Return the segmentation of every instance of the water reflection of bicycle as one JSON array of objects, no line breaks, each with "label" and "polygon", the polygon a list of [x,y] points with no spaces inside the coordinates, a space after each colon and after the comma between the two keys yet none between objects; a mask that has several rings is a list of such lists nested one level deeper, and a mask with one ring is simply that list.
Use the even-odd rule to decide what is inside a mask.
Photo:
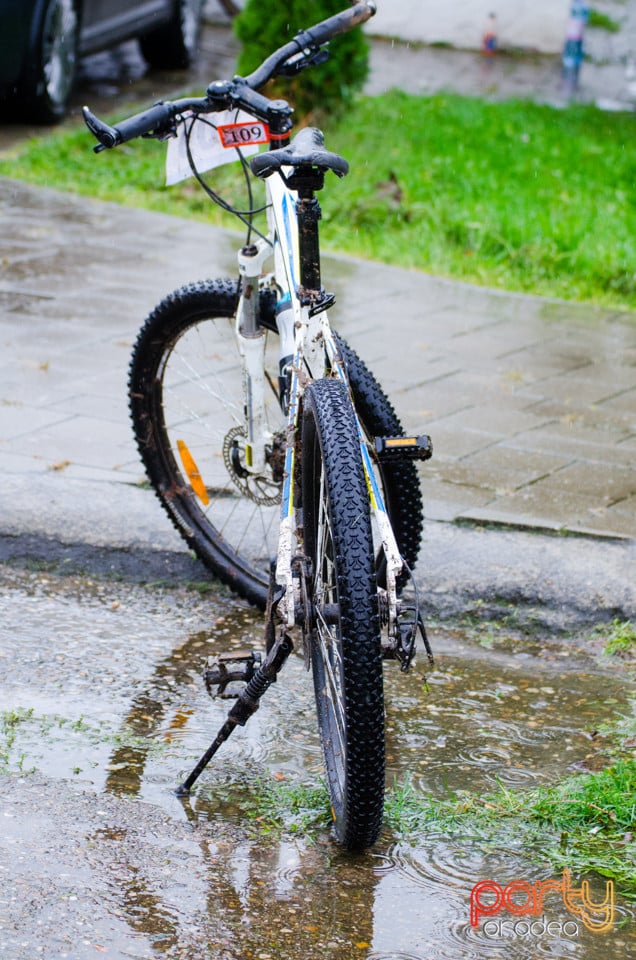
[{"label": "water reflection of bicycle", "polygon": [[[326,943],[334,944],[328,955],[350,958],[360,942],[373,943],[375,890],[380,878],[374,873],[375,859],[351,860],[338,854],[326,837],[323,842],[307,841],[287,835],[254,836],[219,814],[216,802],[209,807],[204,796],[191,803],[184,801],[183,807],[192,830],[184,873],[188,874],[178,905],[171,897],[171,888],[158,879],[153,860],[136,858],[134,840],[128,854],[128,830],[103,828],[90,838],[100,849],[100,867],[114,893],[117,912],[134,933],[149,936],[166,957],[196,956],[206,940],[215,946],[212,956],[228,960],[270,952],[281,960],[302,957],[306,960],[323,960]],[[122,799],[140,796],[153,754],[153,745],[181,735],[193,712],[188,695],[207,640],[206,634],[194,633],[157,662],[153,671],[138,689],[122,725],[121,742],[111,753],[105,787],[107,792]],[[173,852],[182,848],[177,838],[166,850],[161,875],[176,876]],[[333,896],[338,880],[347,880],[347,895]],[[234,632],[251,624],[235,624],[229,615],[225,625]]]}]

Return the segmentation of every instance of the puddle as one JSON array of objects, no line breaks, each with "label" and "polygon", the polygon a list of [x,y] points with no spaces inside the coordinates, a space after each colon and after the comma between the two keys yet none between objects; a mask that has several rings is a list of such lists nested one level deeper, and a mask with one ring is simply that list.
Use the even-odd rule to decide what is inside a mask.
[{"label": "puddle", "polygon": [[[309,679],[299,658],[292,658],[256,715],[223,746],[187,806],[171,793],[210,742],[224,718],[229,703],[209,700],[200,682],[201,663],[212,652],[260,644],[261,618],[236,600],[187,593],[4,571],[0,636],[3,712],[13,720],[0,748],[20,790],[5,792],[6,846],[20,854],[11,865],[14,883],[32,892],[46,880],[49,891],[36,912],[8,897],[10,923],[0,930],[0,954],[14,960],[37,956],[167,958],[321,958],[377,960],[446,960],[452,958],[624,958],[633,939],[633,913],[619,902],[613,928],[603,935],[592,933],[565,905],[558,890],[545,899],[544,927],[523,925],[537,919],[503,913],[474,929],[469,916],[471,889],[481,879],[532,884],[551,876],[549,869],[534,866],[514,837],[496,842],[443,834],[436,826],[409,843],[385,831],[375,850],[355,858],[345,855],[320,828],[308,837],[260,830],[246,817],[245,805],[263,777],[315,786],[321,777],[321,759]],[[419,670],[406,677],[386,667],[388,781],[402,783],[408,774],[414,790],[439,797],[463,790],[473,794],[545,783],[585,765],[594,750],[588,732],[623,711],[626,701],[625,680],[567,660],[469,647],[440,630],[434,638],[438,665],[426,684]],[[79,927],[71,947],[60,926],[61,906]],[[603,900],[603,880],[591,886],[596,899]]]}]

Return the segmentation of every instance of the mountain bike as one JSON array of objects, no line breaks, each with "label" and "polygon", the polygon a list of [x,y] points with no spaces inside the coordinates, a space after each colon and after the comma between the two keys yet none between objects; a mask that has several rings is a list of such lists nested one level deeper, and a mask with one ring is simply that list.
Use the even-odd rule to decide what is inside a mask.
[{"label": "mountain bike", "polygon": [[[337,839],[351,850],[364,848],[376,841],[381,829],[385,778],[383,659],[396,659],[405,672],[412,664],[418,635],[431,657],[413,574],[422,532],[422,504],[416,464],[433,453],[429,436],[405,436],[393,407],[364,363],[330,324],[327,314],[335,299],[322,285],[319,240],[320,205],[317,196],[329,171],[342,178],[349,171],[346,159],[326,149],[321,130],[305,127],[291,140],[291,108],[284,100],[272,100],[259,92],[268,80],[323,62],[327,41],[367,20],[376,11],[371,1],[358,3],[296,35],[247,77],[211,83],[203,97],[161,103],[112,127],[84,108],[85,121],[98,140],[97,152],[139,137],[182,139],[182,154],[205,192],[247,224],[247,238],[238,255],[238,280],[213,280],[186,285],[164,299],[147,319],[136,340],[130,367],[129,402],[137,443],[151,483],[178,531],[222,581],[265,611],[265,651],[223,655],[208,664],[203,675],[210,694],[237,698],[215,740],[177,792],[186,795],[218,748],[237,725],[245,725],[298,641],[313,677],[319,728]],[[214,191],[197,167],[195,133],[201,125],[215,136],[216,149],[235,151],[245,172],[250,201],[245,211],[229,205]],[[265,203],[258,207],[249,175],[265,182]],[[266,213],[267,232],[255,227],[254,217]]]}]

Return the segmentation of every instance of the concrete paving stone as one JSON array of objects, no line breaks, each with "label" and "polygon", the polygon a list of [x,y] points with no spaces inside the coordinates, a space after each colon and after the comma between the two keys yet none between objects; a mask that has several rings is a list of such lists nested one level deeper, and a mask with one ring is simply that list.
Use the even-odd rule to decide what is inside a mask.
[{"label": "concrete paving stone", "polygon": [[422,489],[425,519],[442,522],[453,522],[466,514],[491,502],[493,498],[491,492],[474,487],[447,482],[425,474],[422,481]]},{"label": "concrete paving stone", "polygon": [[505,326],[505,320],[500,317],[494,317],[488,309],[469,311],[465,309],[459,309],[450,305],[442,310],[434,310],[428,313],[417,312],[417,305],[415,305],[416,316],[423,329],[427,331],[436,344],[447,349],[458,350],[463,348],[471,334],[477,335],[481,332],[490,331],[496,336],[498,327]]},{"label": "concrete paving stone", "polygon": [[544,380],[578,372],[584,377],[589,373],[592,366],[592,361],[589,357],[573,352],[568,354],[551,349],[551,344],[549,340],[536,346],[525,346],[506,355],[505,359],[531,381],[540,383]]},{"label": "concrete paving stone", "polygon": [[131,431],[126,423],[113,423],[81,415],[75,415],[57,423],[48,425],[24,434],[21,446],[22,452],[42,457],[51,465],[68,461],[81,466],[94,466],[109,470],[124,462],[129,462],[134,455],[134,445]]},{"label": "concrete paving stone", "polygon": [[450,461],[432,458],[426,474],[449,483],[456,483],[488,490],[497,495],[505,495],[540,479],[568,465],[572,461],[554,454],[529,454],[499,443],[458,460]]},{"label": "concrete paving stone", "polygon": [[596,496],[599,506],[605,507],[617,501],[626,499],[636,494],[636,472],[631,468],[615,464],[609,464],[601,471],[591,469],[589,464],[577,462],[565,466],[558,474],[541,480],[537,485],[541,485],[543,492],[558,492],[566,495],[571,491],[583,496]]},{"label": "concrete paving stone", "polygon": [[[460,370],[429,382],[424,381],[413,384],[411,391],[413,401],[432,411],[430,419],[432,421],[474,407],[502,404],[511,410],[524,410],[528,404],[527,398],[511,394],[504,379],[503,385],[491,371],[476,372],[472,370]],[[394,370],[395,390],[399,388],[400,384]],[[385,383],[383,370],[381,380]]]},{"label": "concrete paving stone", "polygon": [[29,455],[22,452],[16,452],[11,442],[0,439],[0,454],[4,478],[11,474],[22,477],[26,484],[34,474],[45,474],[49,471],[49,467],[45,459],[35,454]]},{"label": "concrete paving stone", "polygon": [[0,399],[35,406],[49,406],[56,401],[67,400],[74,395],[82,393],[109,396],[125,388],[127,378],[128,350],[123,345],[115,356],[101,349],[99,343],[89,359],[80,351],[76,354],[58,354],[43,352],[37,361],[25,361],[18,358],[10,368],[0,368]]},{"label": "concrete paving stone", "polygon": [[623,411],[620,406],[616,409],[608,408],[603,404],[578,405],[572,401],[551,401],[543,400],[529,406],[529,410],[548,419],[556,420],[565,423],[576,422],[581,426],[603,430],[614,428],[621,428],[628,433],[636,429],[636,415],[631,409]]},{"label": "concrete paving stone", "polygon": [[630,424],[632,429],[636,430],[636,387],[621,391],[610,398],[598,402],[595,412],[602,412],[609,416],[619,416],[621,422]]},{"label": "concrete paving stone", "polygon": [[[39,370],[16,364],[7,376],[0,378],[0,400],[4,403],[15,403],[22,406],[46,408],[55,400],[60,398],[60,391],[59,384],[46,375],[46,371]],[[61,395],[65,396],[77,388],[73,385],[69,385],[69,391],[63,391]]]},{"label": "concrete paving stone", "polygon": [[[47,478],[59,477],[68,481],[99,483],[104,490],[104,484],[119,485],[126,484],[137,485],[145,480],[143,468],[138,460],[114,465],[112,467],[83,465],[60,459],[51,459],[36,453],[32,455],[11,452],[11,442],[5,443],[0,439],[0,451],[3,473],[23,477],[26,484],[32,476]],[[94,493],[98,489],[96,485]]]},{"label": "concrete paving stone", "polygon": [[617,503],[613,504],[599,512],[598,519],[602,526],[604,531],[626,537],[636,537],[636,496],[632,496]]},{"label": "concrete paving stone", "polygon": [[114,396],[106,396],[93,393],[83,394],[76,394],[50,404],[47,409],[61,413],[74,414],[80,409],[83,415],[98,420],[104,420],[117,424],[128,423],[128,407],[126,379],[122,378],[120,389],[114,391]]},{"label": "concrete paving stone", "polygon": [[410,390],[399,391],[395,389],[390,389],[390,384],[384,381],[383,385],[388,394],[405,431],[414,434],[429,433],[429,424],[433,416],[434,412],[431,408],[426,406],[419,398],[414,398]]},{"label": "concrete paving stone", "polygon": [[590,363],[576,370],[567,372],[560,376],[545,377],[539,381],[546,391],[546,395],[552,397],[575,396],[592,403],[610,398],[636,386],[636,369],[621,365],[620,357],[611,364],[597,362],[597,358],[592,358]]},{"label": "concrete paving stone", "polygon": [[633,453],[621,442],[628,439],[629,433],[614,424],[604,430],[586,427],[577,422],[576,418],[568,421],[565,417],[562,421],[538,428],[516,436],[512,445],[518,449],[548,453],[556,450],[563,454],[598,464],[614,463],[627,466],[633,465]]},{"label": "concrete paving stone", "polygon": [[[361,345],[358,352],[386,389],[393,393],[399,390],[412,390],[441,382],[445,379],[461,372],[456,360],[446,357],[430,358],[427,344],[410,343],[407,350],[398,348],[393,350],[386,343],[386,333],[379,332],[377,336],[369,336],[360,341]],[[348,332],[337,327],[353,346],[360,335],[358,331]],[[399,343],[399,334],[394,340]]]},{"label": "concrete paving stone", "polygon": [[499,437],[495,434],[483,431],[464,429],[460,431],[451,427],[447,429],[440,427],[434,429],[427,423],[427,429],[430,433],[432,438],[435,457],[442,460],[455,460],[463,458],[478,451],[488,449],[498,442]]},{"label": "concrete paving stone", "polygon": [[545,424],[547,420],[533,413],[512,409],[502,404],[495,405],[491,403],[483,403],[430,422],[428,425],[432,433],[436,433],[438,429],[445,430],[449,429],[486,431],[490,435],[497,435],[501,437],[511,437]]},{"label": "concrete paving stone", "polygon": [[[6,337],[6,344],[12,348],[18,362],[26,366],[33,365],[39,366],[45,357],[73,358],[77,365],[76,369],[81,370],[82,355],[92,351],[93,362],[96,349],[101,351],[112,343],[112,323],[110,335],[97,328],[95,324],[83,324],[83,317],[70,317],[67,309],[65,319],[60,321],[57,317],[54,325],[50,316],[24,317],[19,330],[12,331],[10,338]],[[0,337],[2,334],[2,327],[0,323]]]},{"label": "concrete paving stone", "polygon": [[73,462],[60,461],[56,463],[47,464],[47,471],[56,472],[69,480],[75,480],[79,482],[89,482],[101,485],[108,484],[115,484],[120,485],[125,483],[135,485],[145,481],[145,476],[141,464],[123,463],[114,463],[110,467],[106,466],[92,465]]},{"label": "concrete paving stone", "polygon": [[21,404],[14,402],[3,402],[0,397],[0,442],[5,443],[24,436],[29,433],[67,421],[69,417],[69,413],[62,411],[53,411],[50,407],[45,409]]},{"label": "concrete paving stone", "polygon": [[634,526],[629,520],[626,524],[610,522],[606,524],[601,517],[594,515],[591,508],[583,509],[581,517],[575,517],[571,511],[567,514],[554,513],[549,515],[542,511],[533,511],[530,504],[525,511],[522,506],[514,502],[510,504],[497,500],[483,509],[469,509],[455,519],[475,524],[491,524],[558,533],[568,533],[578,536],[631,540],[636,534]]},{"label": "concrete paving stone", "polygon": [[565,496],[551,497],[546,491],[530,487],[508,497],[491,500],[485,508],[472,508],[464,512],[458,519],[482,522],[490,522],[566,531],[587,535],[632,538],[636,537],[636,516],[627,510],[619,512],[605,508],[594,496],[577,496],[569,493]]}]

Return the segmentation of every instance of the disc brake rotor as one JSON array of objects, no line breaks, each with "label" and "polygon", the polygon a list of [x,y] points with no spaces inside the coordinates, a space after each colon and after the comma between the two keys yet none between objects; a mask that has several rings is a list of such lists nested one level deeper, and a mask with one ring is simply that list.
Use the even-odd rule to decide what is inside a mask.
[{"label": "disc brake rotor", "polygon": [[281,503],[282,489],[282,483],[274,480],[271,472],[270,463],[278,447],[274,443],[274,454],[270,451],[264,473],[256,474],[252,473],[245,467],[246,459],[245,444],[246,440],[245,429],[241,426],[235,426],[225,436],[223,447],[223,455],[225,464],[232,481],[240,493],[259,505],[277,505]]}]

